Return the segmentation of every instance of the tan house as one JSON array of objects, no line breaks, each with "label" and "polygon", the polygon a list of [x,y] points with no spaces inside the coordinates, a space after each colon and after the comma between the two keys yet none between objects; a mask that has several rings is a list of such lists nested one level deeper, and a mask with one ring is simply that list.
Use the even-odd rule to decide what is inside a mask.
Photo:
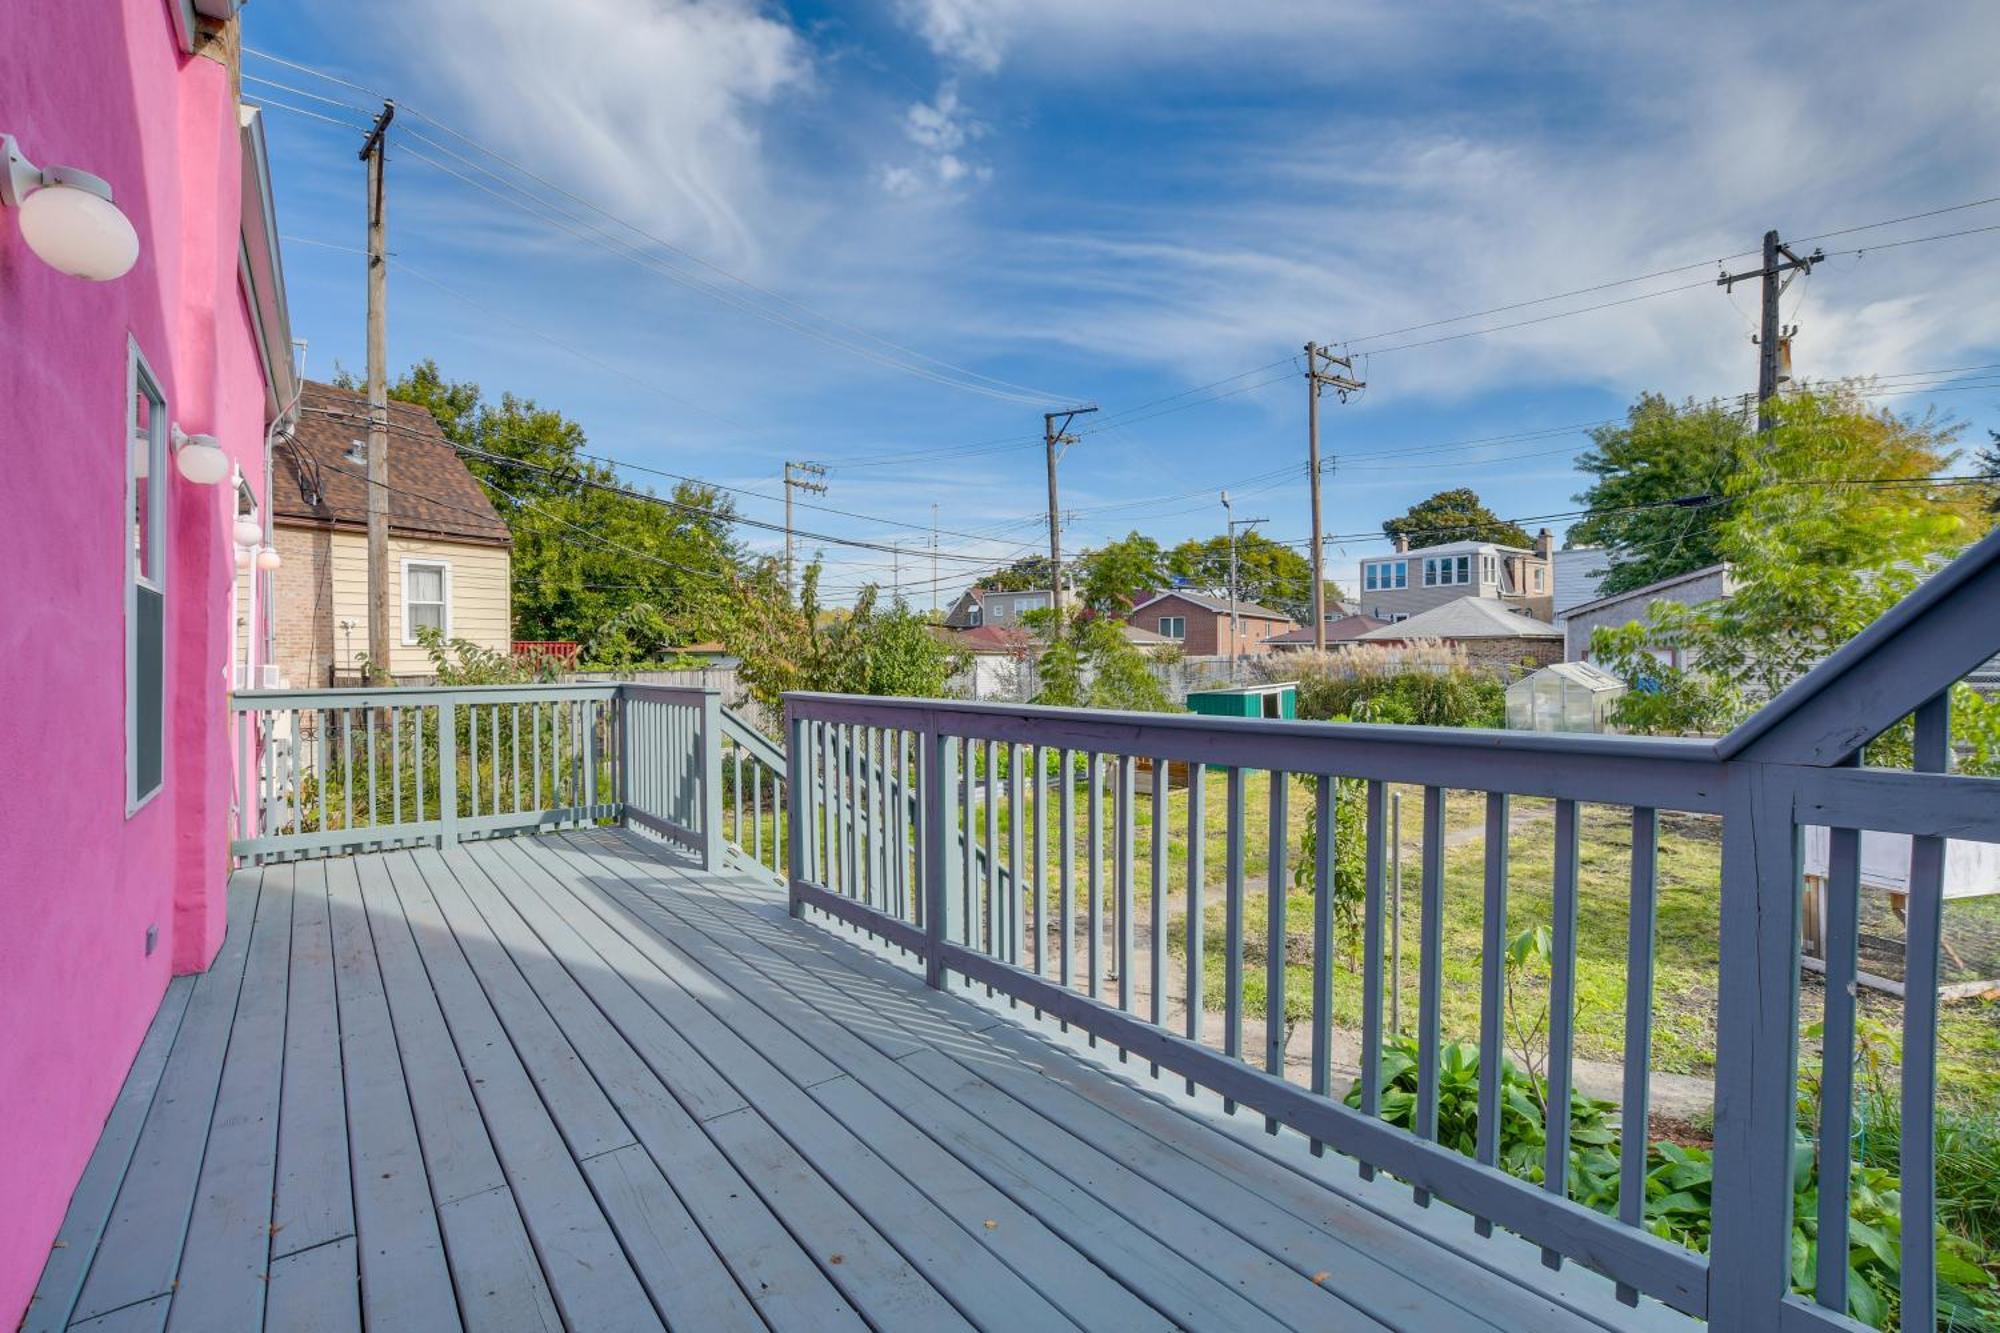
[{"label": "tan house", "polygon": [[1470,596],[1495,600],[1548,621],[1553,616],[1553,535],[1546,527],[1538,534],[1533,549],[1467,540],[1411,550],[1406,535],[1397,534],[1393,553],[1361,560],[1356,609],[1364,615],[1392,623]]},{"label": "tan house", "polygon": [[[282,562],[276,576],[277,665],[291,688],[314,688],[357,679],[368,645],[366,518],[366,399],[360,393],[311,382],[304,389],[295,436],[274,451],[272,494],[274,543]],[[391,401],[389,443],[391,673],[399,679],[430,677],[433,666],[417,635],[426,626],[504,654],[511,649],[511,539],[509,530],[426,409]]]}]

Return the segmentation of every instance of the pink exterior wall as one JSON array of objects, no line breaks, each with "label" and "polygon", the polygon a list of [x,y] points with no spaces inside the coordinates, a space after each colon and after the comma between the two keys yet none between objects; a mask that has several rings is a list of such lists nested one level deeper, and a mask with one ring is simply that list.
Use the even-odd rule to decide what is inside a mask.
[{"label": "pink exterior wall", "polygon": [[[0,1029],[0,1328],[12,1328],[25,1307],[66,1204],[171,972],[199,970],[213,957],[222,936],[232,778],[226,707],[232,636],[231,488],[188,485],[169,466],[166,537],[166,759],[163,791],[128,819],[125,809],[124,471],[128,337],[135,337],[166,392],[169,417],[191,433],[213,433],[261,489],[265,384],[238,275],[241,147],[230,73],[218,62],[181,53],[167,0],[46,1],[0,7],[0,124],[39,165],[71,165],[107,178],[141,239],[139,264],[124,278],[100,285],[55,273],[26,248],[12,210],[0,210],[0,561]],[[147,956],[148,927],[159,927],[159,947]]]}]

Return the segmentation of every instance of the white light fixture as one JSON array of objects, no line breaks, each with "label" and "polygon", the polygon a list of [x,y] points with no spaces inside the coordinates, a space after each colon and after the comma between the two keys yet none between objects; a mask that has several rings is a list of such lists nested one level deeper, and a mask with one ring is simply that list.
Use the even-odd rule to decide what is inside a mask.
[{"label": "white light fixture", "polygon": [[129,272],[139,255],[139,242],[135,229],[113,200],[111,186],[101,178],[72,167],[39,168],[22,155],[13,136],[0,133],[0,204],[19,209],[21,235],[38,257],[61,272],[95,281],[113,280]]},{"label": "white light fixture", "polygon": [[171,429],[170,439],[175,453],[178,470],[188,482],[201,485],[213,485],[222,482],[230,473],[230,461],[212,435],[184,433],[177,425]]},{"label": "white light fixture", "polygon": [[233,532],[235,541],[239,546],[253,547],[263,540],[263,530],[260,521],[252,515],[239,515],[234,522]]},{"label": "white light fixture", "polygon": [[235,567],[240,570],[247,570],[251,566],[253,559],[253,551],[251,547],[240,545],[234,548]]},{"label": "white light fixture", "polygon": [[278,569],[282,563],[281,555],[272,547],[266,546],[258,550],[255,559],[256,567],[260,570],[269,571]]}]

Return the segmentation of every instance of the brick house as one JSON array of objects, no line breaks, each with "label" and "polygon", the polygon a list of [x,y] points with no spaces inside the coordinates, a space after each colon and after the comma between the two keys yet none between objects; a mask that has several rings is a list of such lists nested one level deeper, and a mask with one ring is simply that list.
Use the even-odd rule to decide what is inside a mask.
[{"label": "brick house", "polygon": [[1469,595],[1359,636],[1354,642],[1361,645],[1406,645],[1420,641],[1443,642],[1461,647],[1472,665],[1496,669],[1524,666],[1541,667],[1563,660],[1564,631],[1494,598]]},{"label": "brick house", "polygon": [[[306,383],[296,435],[276,450],[273,485],[274,543],[282,559],[277,579],[278,665],[288,686],[317,689],[359,675],[368,640],[366,525],[366,399],[359,393],[319,383]],[[428,411],[416,405],[389,403],[391,674],[400,679],[428,678],[433,667],[416,634],[424,626],[504,654],[511,649],[511,538],[509,530]]]},{"label": "brick house", "polygon": [[1128,624],[1179,644],[1187,656],[1229,656],[1232,651],[1233,613],[1241,622],[1241,640],[1234,645],[1237,656],[1260,656],[1273,651],[1270,641],[1300,628],[1295,620],[1284,612],[1248,602],[1235,602],[1183,590],[1170,590],[1140,601],[1127,616]]}]

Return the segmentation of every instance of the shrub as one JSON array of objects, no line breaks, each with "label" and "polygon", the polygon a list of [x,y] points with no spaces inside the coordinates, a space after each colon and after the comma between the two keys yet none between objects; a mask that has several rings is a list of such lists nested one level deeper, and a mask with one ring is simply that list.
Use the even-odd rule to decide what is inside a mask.
[{"label": "shrub", "polygon": [[1346,720],[1438,726],[1502,726],[1504,721],[1504,687],[1496,677],[1466,665],[1462,653],[1414,649],[1398,655],[1354,649],[1298,659],[1299,718],[1316,721]]}]

